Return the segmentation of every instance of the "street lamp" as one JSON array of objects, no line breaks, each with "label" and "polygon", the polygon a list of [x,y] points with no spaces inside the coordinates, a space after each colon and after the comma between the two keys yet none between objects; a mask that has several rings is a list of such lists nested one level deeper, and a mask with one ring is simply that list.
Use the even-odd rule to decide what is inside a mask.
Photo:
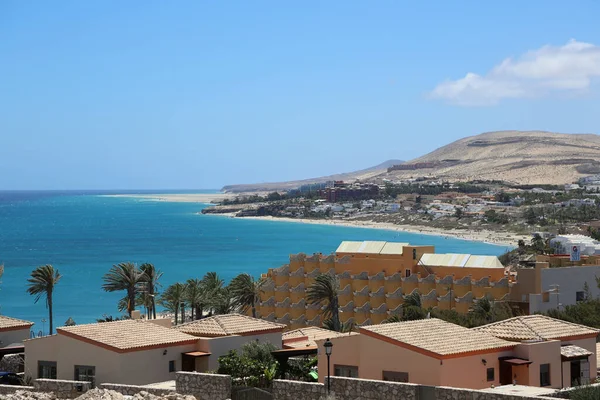
[{"label": "street lamp", "polygon": [[45,325],[46,319],[44,318],[43,317],[41,321],[43,326],[42,333],[42,335],[45,336]]},{"label": "street lamp", "polygon": [[327,358],[327,388],[328,396],[330,393],[330,358],[332,351],[333,344],[332,343],[328,337],[324,343],[325,351]]}]

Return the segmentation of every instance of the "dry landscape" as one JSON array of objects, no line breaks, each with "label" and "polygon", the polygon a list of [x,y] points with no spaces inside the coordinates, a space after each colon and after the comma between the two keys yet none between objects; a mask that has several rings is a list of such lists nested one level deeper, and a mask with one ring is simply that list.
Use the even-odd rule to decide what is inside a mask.
[{"label": "dry landscape", "polygon": [[502,180],[509,183],[524,184],[562,184],[575,182],[580,177],[600,173],[600,136],[593,134],[566,134],[537,131],[498,131],[464,138],[439,148],[432,152],[404,163],[405,168],[409,169],[388,171],[387,168],[401,163],[391,160],[372,168],[354,172],[298,181],[224,186],[223,191],[235,193],[244,192],[287,190],[306,184],[324,182],[330,180],[344,180],[349,181],[360,179],[364,181],[379,182],[425,176],[433,176],[450,181],[491,180]]}]

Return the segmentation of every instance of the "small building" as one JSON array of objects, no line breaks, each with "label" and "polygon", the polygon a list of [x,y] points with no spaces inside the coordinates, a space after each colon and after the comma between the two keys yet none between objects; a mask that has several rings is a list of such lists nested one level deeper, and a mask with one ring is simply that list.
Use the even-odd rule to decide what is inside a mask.
[{"label": "small building", "polygon": [[520,372],[518,383],[523,385],[556,387],[561,388],[588,384],[597,378],[596,339],[600,331],[592,328],[540,315],[529,315],[512,318],[476,328],[472,331],[489,334],[501,339],[521,343],[515,350],[515,355],[530,362],[526,371]]},{"label": "small building", "polygon": [[[594,298],[600,296],[600,290],[596,283],[596,277],[600,277],[600,265],[587,265],[588,258],[584,258],[574,266],[569,266],[569,257],[537,256],[538,260],[545,259],[549,262],[536,261],[534,268],[519,268],[517,272],[516,281],[511,288],[510,295],[510,301],[519,305],[522,311],[528,314],[543,312],[574,304],[585,299],[587,294]],[[597,259],[596,255],[590,258]]]},{"label": "small building", "polygon": [[240,350],[244,344],[254,341],[265,343],[270,343],[278,349],[282,347],[282,333],[286,325],[271,322],[239,314],[225,314],[209,317],[175,326],[173,330],[189,335],[193,335],[198,341],[197,351],[189,353],[183,355],[183,371],[191,371],[204,372],[218,369],[218,358],[232,350]]},{"label": "small building", "polygon": [[182,354],[197,351],[198,338],[170,328],[170,318],[156,320],[129,320],[62,327],[57,328],[55,335],[41,337],[25,341],[25,375],[34,379],[39,378],[90,381],[94,386],[98,383],[114,383],[139,385],[174,380],[176,371],[181,370],[182,364]]},{"label": "small building", "polygon": [[[360,327],[358,334],[330,339],[333,345],[330,363],[332,375],[339,376],[414,383],[431,386],[443,386],[478,389],[511,384],[555,388],[560,388],[592,382],[596,377],[596,340],[599,330],[537,315],[514,318],[477,328],[470,329],[437,319],[428,319]],[[318,361],[319,371],[327,371],[327,358],[324,351],[320,351]],[[325,340],[317,340],[318,347],[322,347]],[[323,382],[326,374],[320,373],[319,378]]]},{"label": "small building", "polygon": [[26,321],[5,316],[0,316],[0,358],[6,354],[23,353],[23,341],[30,337],[31,327],[35,324],[32,322]]},{"label": "small building", "polygon": [[[330,363],[332,375],[366,379],[414,383],[432,386],[444,386],[477,389],[500,385],[500,358],[512,355],[512,349],[517,345],[483,332],[479,332],[437,319],[426,319],[414,321],[391,323],[361,327],[357,335],[330,339],[333,345]],[[320,371],[327,371],[327,358],[324,351],[320,351],[318,360],[319,380],[323,382],[326,375]],[[316,342],[322,347],[324,340]]]}]

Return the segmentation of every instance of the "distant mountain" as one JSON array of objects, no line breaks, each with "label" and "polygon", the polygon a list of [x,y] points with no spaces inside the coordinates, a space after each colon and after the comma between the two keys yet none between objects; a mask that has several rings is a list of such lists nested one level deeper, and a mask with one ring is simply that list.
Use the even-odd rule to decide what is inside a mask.
[{"label": "distant mountain", "polygon": [[246,184],[230,185],[224,186],[221,190],[229,193],[252,192],[265,192],[281,190],[288,190],[297,188],[303,185],[314,183],[321,183],[333,180],[353,181],[357,179],[364,180],[368,180],[387,171],[388,167],[395,165],[402,164],[404,161],[396,160],[389,160],[376,166],[357,171],[337,174],[315,178],[284,182],[263,183],[255,184]]},{"label": "distant mountain", "polygon": [[600,173],[600,136],[592,134],[564,134],[539,131],[501,131],[486,133],[458,140],[421,157],[408,161],[397,167],[374,178],[377,181],[431,175],[450,180],[472,180],[476,179],[499,180],[521,184],[562,184],[574,182],[582,176]]}]

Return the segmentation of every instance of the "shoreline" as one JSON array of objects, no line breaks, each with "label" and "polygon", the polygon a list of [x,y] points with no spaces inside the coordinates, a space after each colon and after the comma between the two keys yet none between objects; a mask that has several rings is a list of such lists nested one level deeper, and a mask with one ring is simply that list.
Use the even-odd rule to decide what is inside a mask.
[{"label": "shoreline", "polygon": [[123,198],[141,199],[151,201],[173,202],[188,203],[213,204],[216,202],[226,199],[234,198],[235,195],[223,193],[205,194],[197,193],[199,194],[115,194],[97,195],[100,197]]},{"label": "shoreline", "polygon": [[216,214],[208,214],[210,215],[227,217],[239,219],[245,219],[284,222],[288,222],[319,225],[325,225],[386,230],[392,231],[426,235],[457,239],[467,241],[471,241],[512,248],[516,248],[518,240],[522,239],[526,241],[530,240],[529,236],[506,232],[500,232],[484,230],[460,230],[456,229],[448,230],[426,226],[408,225],[399,225],[388,223],[365,221],[341,220],[324,220],[308,219],[304,218],[300,219],[284,217],[261,216],[249,217],[236,217],[234,213],[226,213]]},{"label": "shoreline", "polygon": [[[453,229],[448,230],[434,227],[419,225],[399,225],[391,223],[367,221],[328,219],[330,220],[265,216],[259,217],[236,217],[234,213],[215,213],[211,215],[242,219],[249,219],[282,222],[288,222],[321,225],[326,225],[361,228],[379,229],[392,231],[435,236],[483,243],[511,248],[516,248],[518,240],[522,239],[528,242],[531,238],[527,235],[522,235],[514,233],[485,230]],[[100,195],[104,197],[130,198],[144,199],[150,201],[175,202],[207,204],[215,204],[211,201],[219,201],[229,198],[234,198],[235,194],[225,193],[216,193],[212,194],[122,194]]]}]

